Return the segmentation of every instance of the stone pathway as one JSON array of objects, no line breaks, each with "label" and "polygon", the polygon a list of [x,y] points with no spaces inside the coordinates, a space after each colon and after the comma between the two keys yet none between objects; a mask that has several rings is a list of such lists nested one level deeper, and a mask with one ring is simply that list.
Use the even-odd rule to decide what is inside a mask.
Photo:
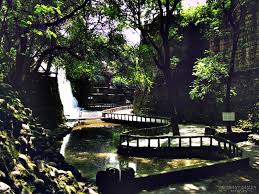
[{"label": "stone pathway", "polygon": [[256,169],[259,170],[259,146],[247,141],[244,142],[237,143],[237,145],[242,148],[243,148],[243,153],[245,157],[249,157],[250,159],[250,165],[251,167]]},{"label": "stone pathway", "polygon": [[121,114],[128,114],[132,115],[133,113],[133,109],[124,109],[126,110],[122,110],[114,112],[114,113]]}]

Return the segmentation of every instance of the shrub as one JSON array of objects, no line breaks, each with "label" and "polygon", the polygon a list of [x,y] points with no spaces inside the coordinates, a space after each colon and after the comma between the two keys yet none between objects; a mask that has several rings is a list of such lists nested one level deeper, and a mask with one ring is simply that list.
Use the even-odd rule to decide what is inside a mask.
[{"label": "shrub", "polygon": [[248,118],[245,120],[239,120],[238,123],[238,127],[242,129],[243,130],[250,130],[255,133],[259,133],[259,102],[257,102],[254,106],[253,108],[248,115]]}]

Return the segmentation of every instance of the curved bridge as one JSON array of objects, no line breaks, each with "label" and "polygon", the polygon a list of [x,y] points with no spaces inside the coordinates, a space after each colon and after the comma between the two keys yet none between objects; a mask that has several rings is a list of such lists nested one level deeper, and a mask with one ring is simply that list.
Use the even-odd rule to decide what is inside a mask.
[{"label": "curved bridge", "polygon": [[140,116],[132,114],[125,114],[126,110],[132,109],[132,105],[128,105],[105,110],[102,113],[103,120],[115,122],[134,123],[140,126],[147,125],[152,126],[150,127],[137,129],[125,132],[120,135],[120,141],[118,147],[118,153],[121,154],[135,156],[153,156],[188,157],[198,157],[202,156],[201,151],[207,151],[208,153],[212,151],[216,151],[226,155],[231,158],[238,157],[242,157],[242,150],[235,144],[228,140],[214,135],[194,136],[178,136],[168,135],[170,131],[171,126],[170,122],[168,118],[160,117],[144,116]]}]

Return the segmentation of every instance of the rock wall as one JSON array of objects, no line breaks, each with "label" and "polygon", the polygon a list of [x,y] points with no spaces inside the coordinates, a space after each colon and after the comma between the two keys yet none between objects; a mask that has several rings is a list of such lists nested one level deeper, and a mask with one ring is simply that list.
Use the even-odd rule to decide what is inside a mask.
[{"label": "rock wall", "polygon": [[[240,25],[240,29],[239,46],[237,50],[236,63],[236,71],[244,71],[252,69],[259,68],[259,63],[258,65],[259,57],[259,0],[250,0],[245,4],[244,9],[244,16],[241,21]],[[230,56],[230,51],[232,43],[231,42],[231,35],[229,25],[224,24],[226,25],[220,29],[223,32],[225,32],[229,35],[221,36],[217,36],[213,39],[209,40],[209,48],[217,52],[223,52],[226,57],[226,61]]]},{"label": "rock wall", "polygon": [[[56,147],[57,139],[50,133],[54,131],[45,129],[40,125],[36,121],[32,115],[32,111],[24,106],[17,93],[8,85],[0,83],[0,193],[22,193],[26,194],[39,193],[49,194],[54,193],[66,193],[70,194],[75,193],[88,193],[87,183],[81,181],[88,181],[82,177],[79,172],[70,165],[66,163],[63,156],[59,153],[59,149]],[[57,137],[57,132],[53,134]]]},{"label": "rock wall", "polygon": [[28,79],[25,83],[23,89],[21,92],[24,103],[33,110],[33,116],[37,117],[41,124],[46,127],[52,128],[56,127],[63,122],[63,107],[59,95],[57,79],[56,77],[44,76],[44,74],[38,73],[30,75]]}]

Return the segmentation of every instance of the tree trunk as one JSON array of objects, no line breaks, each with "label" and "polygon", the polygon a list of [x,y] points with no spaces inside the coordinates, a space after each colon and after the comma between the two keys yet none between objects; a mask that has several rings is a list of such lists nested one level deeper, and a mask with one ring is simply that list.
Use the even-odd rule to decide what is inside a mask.
[{"label": "tree trunk", "polygon": [[[225,110],[226,112],[230,112],[231,110],[231,91],[232,79],[235,67],[235,60],[237,48],[238,44],[239,34],[238,32],[234,31],[232,41],[233,41],[232,44],[231,56],[229,64],[229,69],[227,81],[226,86],[225,106]],[[229,123],[227,123],[227,132],[232,132],[231,124]]]},{"label": "tree trunk", "polygon": [[24,35],[23,34],[20,38],[20,47],[17,51],[15,62],[15,67],[10,76],[9,75],[9,80],[12,85],[17,88],[21,88],[25,79],[26,74],[29,73],[29,66],[27,66],[26,54],[27,46],[27,37]]},{"label": "tree trunk", "polygon": [[176,107],[177,96],[176,93],[176,89],[174,86],[175,81],[173,76],[172,73],[171,69],[166,69],[168,70],[164,70],[163,73],[164,74],[167,87],[168,95],[168,104],[170,111],[171,118],[170,116],[170,118],[172,127],[172,131],[174,136],[180,135],[179,127],[178,115]]}]

